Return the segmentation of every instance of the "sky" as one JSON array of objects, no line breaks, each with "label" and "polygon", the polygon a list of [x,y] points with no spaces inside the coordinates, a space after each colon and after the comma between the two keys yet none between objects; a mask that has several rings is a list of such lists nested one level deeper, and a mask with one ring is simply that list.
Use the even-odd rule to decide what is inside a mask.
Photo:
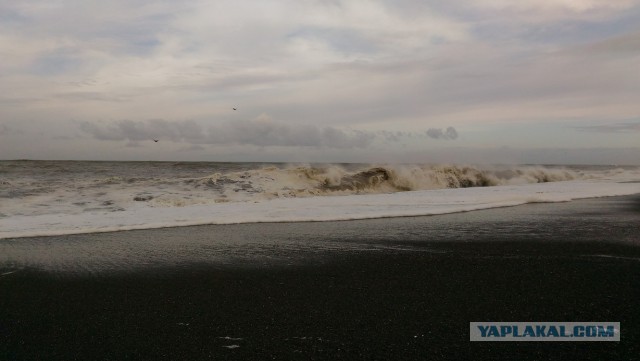
[{"label": "sky", "polygon": [[418,163],[450,162],[469,163],[640,164],[640,0],[372,0],[368,1],[314,0],[209,1],[191,0],[128,0],[96,1],[76,0],[18,1],[0,0],[0,159],[138,160]]}]

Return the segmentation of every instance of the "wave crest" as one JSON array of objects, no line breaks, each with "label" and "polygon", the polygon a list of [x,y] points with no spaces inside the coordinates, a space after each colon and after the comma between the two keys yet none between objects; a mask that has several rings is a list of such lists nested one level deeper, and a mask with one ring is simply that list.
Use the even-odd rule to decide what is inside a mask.
[{"label": "wave crest", "polygon": [[572,180],[580,177],[577,173],[567,170],[545,169],[534,167],[504,171],[500,170],[485,170],[470,166],[439,165],[427,167],[375,167],[354,172],[345,172],[338,177],[334,176],[335,170],[328,170],[329,176],[315,168],[310,179],[323,178],[319,189],[326,192],[345,191],[368,192],[407,191],[446,188],[456,188],[483,187],[510,184],[537,183]]},{"label": "wave crest", "polygon": [[330,165],[326,166],[294,166],[286,168],[271,167],[223,174],[218,173],[202,178],[184,180],[182,184],[219,191],[229,200],[240,200],[245,196],[271,198],[299,197],[321,195],[400,192],[405,191],[452,188],[482,187],[511,184],[537,183],[578,179],[581,175],[566,169],[550,169],[539,167],[522,167],[506,169],[482,169],[472,166],[439,165],[429,166],[372,166],[348,169],[343,166]]}]

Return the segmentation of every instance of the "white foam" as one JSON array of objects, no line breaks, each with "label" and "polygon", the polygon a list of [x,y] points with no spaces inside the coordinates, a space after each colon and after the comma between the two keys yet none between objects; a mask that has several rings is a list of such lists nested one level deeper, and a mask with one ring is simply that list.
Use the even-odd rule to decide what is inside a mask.
[{"label": "white foam", "polygon": [[182,207],[153,207],[143,202],[139,202],[126,210],[117,212],[96,211],[77,214],[60,213],[24,216],[19,215],[0,218],[0,238],[60,235],[194,225],[271,222],[332,221],[392,217],[432,215],[518,205],[535,202],[560,202],[584,198],[636,194],[640,192],[640,183],[617,183],[609,181],[593,180],[589,181],[573,181],[452,189],[445,189],[377,194],[276,199],[251,202],[236,202],[212,204],[199,204]]}]

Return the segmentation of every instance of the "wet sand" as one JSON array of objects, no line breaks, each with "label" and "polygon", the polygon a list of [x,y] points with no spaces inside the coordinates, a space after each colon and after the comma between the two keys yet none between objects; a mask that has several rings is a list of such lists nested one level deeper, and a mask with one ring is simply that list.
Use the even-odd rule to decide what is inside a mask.
[{"label": "wet sand", "polygon": [[[631,360],[640,355],[640,196],[582,200],[559,204],[538,204],[440,216],[322,223],[209,226],[30,239],[0,240],[0,345],[0,360],[221,360],[228,359],[333,360],[337,359],[456,360],[552,360],[556,359]],[[470,321],[608,321],[621,323],[621,342],[469,342]]]}]

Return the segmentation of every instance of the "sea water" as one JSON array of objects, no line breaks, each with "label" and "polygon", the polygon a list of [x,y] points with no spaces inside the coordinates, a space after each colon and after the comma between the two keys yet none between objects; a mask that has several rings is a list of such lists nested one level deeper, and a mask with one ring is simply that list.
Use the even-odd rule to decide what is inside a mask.
[{"label": "sea water", "polygon": [[348,220],[373,218],[430,215],[468,211],[536,202],[561,202],[581,198],[623,195],[640,193],[640,167],[598,166],[537,166],[527,165],[471,166],[433,164],[427,165],[314,164],[177,162],[0,161],[0,238],[58,235],[207,224]]}]

